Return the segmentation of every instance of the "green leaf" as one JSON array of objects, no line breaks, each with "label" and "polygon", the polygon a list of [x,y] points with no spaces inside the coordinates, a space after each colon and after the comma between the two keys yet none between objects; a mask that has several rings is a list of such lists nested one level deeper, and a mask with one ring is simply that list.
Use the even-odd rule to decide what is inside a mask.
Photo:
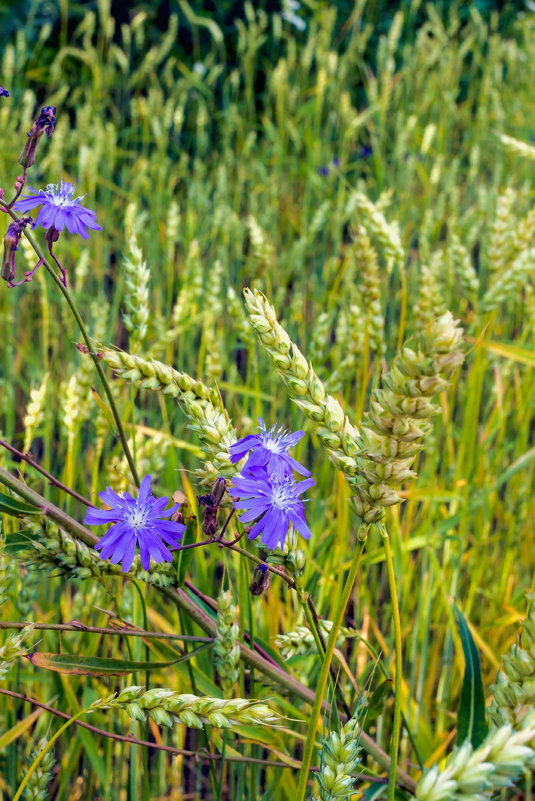
[{"label": "green leaf", "polygon": [[197,655],[208,647],[211,647],[212,643],[206,643],[185,654],[173,660],[164,662],[136,661],[117,658],[110,658],[90,656],[39,652],[34,652],[25,656],[34,666],[60,673],[101,676],[106,675],[121,675],[139,671],[144,671],[169,667],[188,660]]},{"label": "green leaf", "polygon": [[16,554],[18,551],[23,550],[31,549],[33,541],[35,538],[35,534],[27,529],[20,529],[19,531],[6,532],[5,545],[5,551],[9,554]]},{"label": "green leaf", "polygon": [[[185,582],[189,566],[194,555],[195,549],[193,548],[189,548],[179,552],[177,567],[177,581],[178,587],[182,587]],[[188,521],[181,544],[182,545],[189,545],[195,543],[197,538],[197,522],[196,517]]]},{"label": "green leaf", "polygon": [[16,723],[13,727],[6,731],[4,731],[0,737],[0,751],[4,749],[9,745],[20,737],[28,729],[32,726],[43,711],[42,709],[37,709],[22,720]]},{"label": "green leaf", "polygon": [[482,743],[488,733],[488,725],[486,719],[484,693],[478,652],[466,620],[460,610],[456,607],[460,634],[465,660],[465,668],[457,719],[457,744],[461,746],[467,739],[475,749]]},{"label": "green leaf", "polygon": [[491,352],[518,363],[524,364],[530,367],[535,367],[535,351],[504,343],[481,340],[478,344]]},{"label": "green leaf", "polygon": [[10,496],[0,493],[0,513],[5,513],[12,516],[34,515],[38,515],[42,514],[42,510],[31,505],[18,500]]}]

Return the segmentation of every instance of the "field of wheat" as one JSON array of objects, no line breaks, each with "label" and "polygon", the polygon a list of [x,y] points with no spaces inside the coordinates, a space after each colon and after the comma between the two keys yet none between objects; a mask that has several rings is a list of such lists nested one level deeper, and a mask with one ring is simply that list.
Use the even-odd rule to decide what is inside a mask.
[{"label": "field of wheat", "polygon": [[535,12],[528,3],[506,13],[486,4],[400,2],[380,26],[368,1],[241,4],[229,34],[215,13],[181,0],[154,23],[158,2],[133,5],[125,20],[116,18],[108,0],[70,5],[38,2],[4,39],[0,62],[0,214],[4,249],[0,290],[0,801],[181,801],[320,801],[370,799],[431,801],[530,798],[535,760],[534,430],[535,306]]}]

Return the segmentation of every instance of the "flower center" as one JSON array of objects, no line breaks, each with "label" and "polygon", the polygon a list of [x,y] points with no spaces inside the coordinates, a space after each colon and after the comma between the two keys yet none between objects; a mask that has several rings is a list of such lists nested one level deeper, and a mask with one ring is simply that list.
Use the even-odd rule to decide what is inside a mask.
[{"label": "flower center", "polygon": [[127,515],[127,521],[132,528],[136,533],[145,525],[146,517],[146,510],[141,509],[134,507]]},{"label": "flower center", "polygon": [[268,435],[264,440],[263,444],[265,448],[273,453],[279,454],[281,451],[280,445]]},{"label": "flower center", "polygon": [[49,202],[58,207],[62,207],[74,205],[80,198],[72,199],[75,189],[75,185],[68,182],[63,183],[63,181],[56,185],[50,184],[47,187],[47,191],[50,195]]},{"label": "flower center", "polygon": [[279,454],[283,453],[286,449],[282,442],[284,433],[282,429],[277,430],[276,426],[274,426],[268,430],[260,426],[261,437],[263,446],[272,453]]},{"label": "flower center", "polygon": [[273,505],[282,510],[287,509],[293,500],[292,486],[290,476],[287,480],[281,483],[274,483],[272,488],[271,499]]}]

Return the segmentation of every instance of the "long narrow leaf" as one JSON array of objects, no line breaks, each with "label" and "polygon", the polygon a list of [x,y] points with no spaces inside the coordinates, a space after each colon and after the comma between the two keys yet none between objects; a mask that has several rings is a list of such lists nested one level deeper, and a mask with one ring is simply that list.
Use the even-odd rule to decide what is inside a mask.
[{"label": "long narrow leaf", "polygon": [[457,744],[461,744],[468,740],[475,749],[482,743],[488,732],[488,725],[486,720],[484,695],[478,651],[465,618],[458,608],[456,608],[459,628],[465,661],[465,667],[458,713]]},{"label": "long narrow leaf", "polygon": [[197,655],[208,647],[211,647],[212,643],[206,643],[174,660],[164,662],[138,661],[115,658],[98,657],[90,656],[36,652],[27,655],[26,657],[34,666],[61,673],[98,676],[109,675],[121,675],[139,671],[143,671],[166,668],[188,660]]}]

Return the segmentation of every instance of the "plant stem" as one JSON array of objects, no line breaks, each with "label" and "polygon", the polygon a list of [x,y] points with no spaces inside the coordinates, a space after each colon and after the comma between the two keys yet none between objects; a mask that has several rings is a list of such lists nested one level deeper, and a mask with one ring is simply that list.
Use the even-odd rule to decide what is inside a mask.
[{"label": "plant stem", "polygon": [[[325,647],[320,635],[320,632],[307,601],[303,600],[301,602],[310,628],[312,632],[316,645],[320,662],[322,664],[325,657]],[[335,722],[336,730],[340,731],[341,726],[336,703],[336,689],[334,680],[330,669],[328,679],[331,692],[332,704],[332,709]]]},{"label": "plant stem", "polygon": [[[218,783],[216,771],[213,762],[209,762],[209,770],[211,778],[214,795],[216,798],[218,794]],[[193,665],[191,659],[188,659],[187,664],[188,671],[193,694],[198,695]],[[210,753],[210,738],[206,726],[202,727],[201,735],[205,743],[206,750]],[[177,602],[177,608],[181,629],[184,630],[185,628],[183,610]],[[188,647],[186,641],[184,644],[184,653],[188,654]]]},{"label": "plant stem", "polygon": [[[24,234],[64,296],[77,323],[89,353],[94,363],[102,383],[107,397],[124,453],[129,465],[136,487],[141,485],[127,441],[124,427],[112,394],[110,386],[97,354],[93,352],[91,340],[87,330],[70,293],[52,267],[38,244],[30,233],[24,230]],[[0,204],[10,215],[15,220],[20,219],[5,202],[0,199]]]},{"label": "plant stem", "polygon": [[21,182],[18,190],[17,190],[15,195],[9,204],[7,208],[11,209],[16,201],[17,201],[23,189],[26,182],[27,174],[27,169],[25,166],[23,169],[22,182]]},{"label": "plant stem", "polygon": [[15,493],[42,512],[44,516],[48,517],[56,523],[72,533],[80,540],[90,547],[94,546],[98,539],[92,532],[61,509],[48,501],[38,493],[23,482],[4,469],[0,467],[0,483],[8,487]]},{"label": "plant stem", "polygon": [[214,638],[208,637],[202,637],[179,634],[149,631],[138,628],[133,629],[127,628],[93,627],[81,623],[71,624],[35,623],[30,621],[22,622],[18,622],[0,621],[0,630],[8,630],[10,629],[21,630],[30,625],[36,630],[44,630],[68,632],[89,633],[112,635],[123,637],[133,636],[134,637],[164,639],[197,642],[212,642]]},{"label": "plant stem", "polygon": [[0,446],[4,448],[17,457],[26,462],[43,475],[48,480],[49,484],[56,486],[61,490],[87,506],[94,506],[91,502],[83,496],[71,489],[61,482],[48,472],[37,462],[32,458],[31,453],[23,453],[8,443],[0,439]]},{"label": "plant stem", "polygon": [[304,801],[308,778],[309,770],[312,758],[318,722],[329,674],[331,664],[338,635],[358,570],[366,542],[366,539],[358,541],[350,567],[334,617],[327,644],[321,672],[319,677],[305,742],[302,763],[297,791],[296,801]]},{"label": "plant stem", "polygon": [[401,624],[395,573],[389,536],[383,524],[379,524],[378,528],[382,539],[385,555],[392,606],[395,638],[395,673],[394,696],[394,709],[390,756],[389,781],[387,795],[387,801],[394,801],[396,781],[396,774],[401,728],[402,657],[402,645]]},{"label": "plant stem", "polygon": [[64,731],[89,711],[92,707],[87,707],[72,717],[55,733],[42,751],[38,755],[30,767],[19,786],[15,795],[11,801],[18,801],[21,797],[22,793],[28,782],[32,774],[51,747]]}]

